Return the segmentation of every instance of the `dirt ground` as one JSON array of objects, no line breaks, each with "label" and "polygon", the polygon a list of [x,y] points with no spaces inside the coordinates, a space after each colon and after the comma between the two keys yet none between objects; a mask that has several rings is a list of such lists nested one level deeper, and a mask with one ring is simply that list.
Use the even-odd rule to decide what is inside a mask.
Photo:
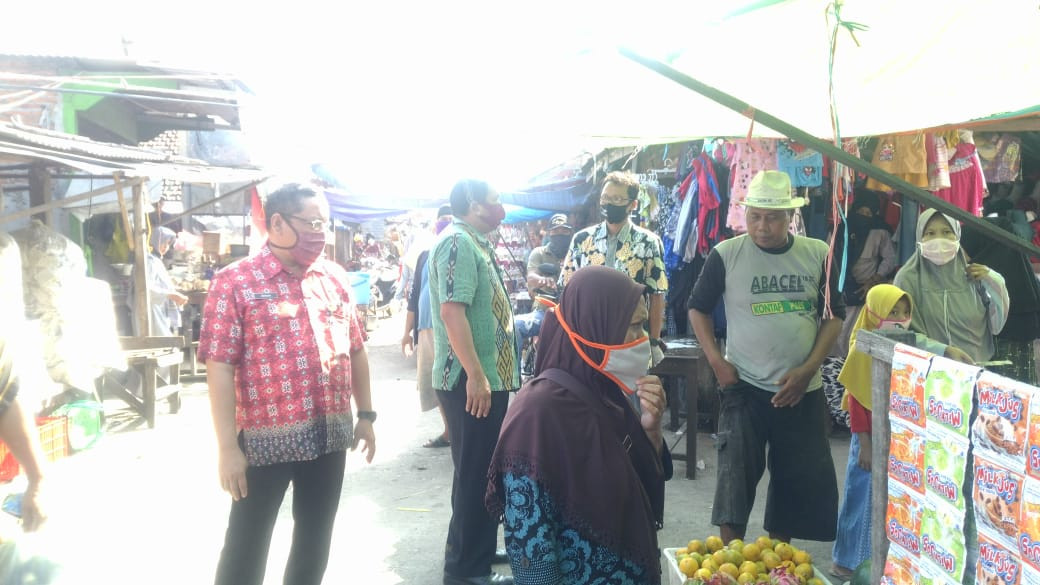
[{"label": "dirt ground", "polygon": [[[65,574],[72,583],[141,584],[198,584],[211,582],[222,543],[230,500],[219,488],[216,478],[215,447],[204,380],[186,381],[181,412],[171,416],[163,407],[154,430],[142,426],[115,402],[106,403],[111,430],[95,448],[53,465],[50,498],[52,520],[38,544],[65,563]],[[376,427],[378,447],[375,461],[369,466],[358,453],[351,453],[325,583],[438,585],[441,581],[444,540],[450,512],[451,464],[449,450],[421,448],[423,442],[439,433],[441,422],[437,412],[420,413],[415,388],[415,361],[402,356],[398,345],[403,325],[401,315],[379,321],[369,343],[375,407],[380,414]],[[698,452],[705,465],[695,481],[686,480],[684,463],[676,462],[675,477],[667,485],[665,526],[658,537],[662,548],[681,546],[691,539],[716,533],[709,521],[714,490],[715,461],[709,434],[698,436]],[[283,504],[269,555],[266,584],[280,583],[291,536],[291,491]],[[848,436],[831,440],[839,484],[843,479],[848,446]],[[824,569],[830,565],[830,543],[799,542]],[[760,535],[765,492],[764,481],[748,535]],[[666,432],[669,444],[679,442],[680,437]]]}]

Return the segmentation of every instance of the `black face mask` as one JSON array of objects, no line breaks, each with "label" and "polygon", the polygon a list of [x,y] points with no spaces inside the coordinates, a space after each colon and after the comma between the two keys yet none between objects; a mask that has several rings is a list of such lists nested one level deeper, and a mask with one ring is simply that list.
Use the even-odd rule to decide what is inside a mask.
[{"label": "black face mask", "polygon": [[628,205],[619,205],[605,204],[601,206],[601,214],[605,217],[607,222],[611,224],[618,224],[623,223],[628,216]]},{"label": "black face mask", "polygon": [[548,247],[553,254],[559,258],[562,258],[566,253],[572,238],[571,235],[563,234],[565,235],[550,235]]}]

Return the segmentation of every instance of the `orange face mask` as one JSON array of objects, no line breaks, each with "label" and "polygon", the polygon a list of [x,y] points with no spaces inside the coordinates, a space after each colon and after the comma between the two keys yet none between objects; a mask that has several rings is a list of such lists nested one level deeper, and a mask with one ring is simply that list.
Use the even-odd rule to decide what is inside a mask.
[{"label": "orange face mask", "polygon": [[[618,345],[607,345],[590,341],[573,331],[565,319],[559,305],[542,300],[544,304],[551,306],[561,326],[567,334],[578,355],[591,367],[602,373],[618,385],[625,394],[631,396],[636,392],[638,379],[646,374],[649,368],[651,359],[651,346],[647,335],[630,342]],[[604,352],[604,356],[598,364],[586,353],[584,346],[598,349]]]}]

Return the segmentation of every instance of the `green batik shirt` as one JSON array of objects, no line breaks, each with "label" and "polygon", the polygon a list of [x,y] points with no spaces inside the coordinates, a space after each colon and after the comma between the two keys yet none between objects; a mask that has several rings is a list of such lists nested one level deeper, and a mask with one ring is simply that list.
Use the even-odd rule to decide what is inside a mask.
[{"label": "green batik shirt", "polygon": [[487,238],[465,222],[457,218],[442,233],[429,254],[429,287],[434,336],[433,387],[440,390],[453,390],[463,369],[462,365],[449,342],[444,322],[440,314],[440,304],[447,302],[456,302],[466,305],[466,313],[477,354],[492,391],[515,390],[520,386],[519,370],[516,359],[517,354],[510,300],[503,283],[501,270],[495,258],[494,248]]}]

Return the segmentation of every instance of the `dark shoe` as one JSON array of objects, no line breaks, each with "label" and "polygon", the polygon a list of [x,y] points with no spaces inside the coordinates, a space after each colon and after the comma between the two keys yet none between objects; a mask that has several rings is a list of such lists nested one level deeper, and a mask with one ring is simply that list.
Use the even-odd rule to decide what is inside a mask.
[{"label": "dark shoe", "polygon": [[514,578],[511,576],[502,575],[492,572],[489,576],[462,578],[444,574],[443,585],[514,585]]},{"label": "dark shoe", "polygon": [[495,555],[493,559],[493,564],[509,564],[509,557],[505,548],[500,548],[496,550]]}]

